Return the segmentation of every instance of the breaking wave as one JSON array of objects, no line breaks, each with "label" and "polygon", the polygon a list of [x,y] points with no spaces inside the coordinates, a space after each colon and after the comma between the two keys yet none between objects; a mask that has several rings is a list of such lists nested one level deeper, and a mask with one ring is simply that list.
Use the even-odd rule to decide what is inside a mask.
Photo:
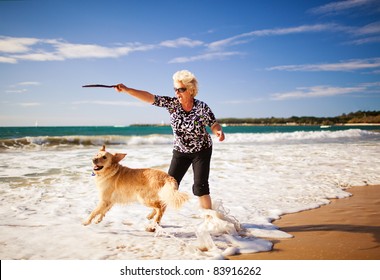
[{"label": "breaking wave", "polygon": [[12,139],[4,139],[0,140],[0,148],[12,149],[34,147],[60,147],[83,146],[115,145],[156,145],[171,144],[173,140],[171,135],[159,135],[137,136],[115,136],[112,135],[108,136],[57,136],[53,137],[49,136],[31,137],[27,137]]},{"label": "breaking wave", "polygon": [[357,129],[348,129],[350,130],[330,131],[300,131],[281,133],[277,132],[273,133],[248,133],[250,134],[239,133],[233,134],[228,136],[231,142],[238,143],[266,144],[271,143],[285,144],[298,143],[342,143],[354,141],[372,141],[377,139],[380,140],[380,133],[372,131],[363,130]]},{"label": "breaking wave", "polygon": [[[85,146],[114,145],[168,145],[173,143],[173,136],[166,134],[150,134],[152,135],[138,136],[104,135],[88,136],[44,136],[26,137],[10,139],[0,139],[0,149],[11,149],[47,147],[62,147]],[[279,133],[280,132],[268,133],[227,133],[225,143],[238,144],[272,144],[325,143],[342,143],[356,141],[375,141],[380,140],[380,133],[371,131],[356,129],[348,129],[350,130],[332,131],[302,131]]]}]

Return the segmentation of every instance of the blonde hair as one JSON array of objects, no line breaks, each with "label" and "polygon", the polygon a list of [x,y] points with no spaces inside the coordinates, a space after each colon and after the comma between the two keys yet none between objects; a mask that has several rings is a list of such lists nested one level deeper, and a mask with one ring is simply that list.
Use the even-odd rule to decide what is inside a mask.
[{"label": "blonde hair", "polygon": [[180,82],[184,84],[187,89],[190,93],[192,97],[195,97],[198,93],[198,83],[197,79],[194,74],[187,70],[181,70],[174,73],[173,77],[173,81],[176,82]]}]

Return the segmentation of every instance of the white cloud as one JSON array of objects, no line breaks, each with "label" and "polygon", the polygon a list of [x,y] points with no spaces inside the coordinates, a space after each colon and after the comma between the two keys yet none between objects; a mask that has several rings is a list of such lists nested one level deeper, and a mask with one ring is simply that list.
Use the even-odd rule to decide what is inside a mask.
[{"label": "white cloud", "polygon": [[152,45],[145,45],[137,43],[130,44],[126,44],[121,46],[113,47],[107,47],[94,44],[82,44],[60,43],[55,44],[57,55],[64,59],[94,58],[114,58],[127,55],[132,52],[141,51],[146,51],[156,48]]},{"label": "white cloud", "polygon": [[0,57],[0,63],[16,63],[21,60],[34,61],[62,61],[68,59],[99,58],[115,58],[128,55],[133,52],[142,52],[164,47],[187,47],[196,46],[203,43],[199,41],[195,41],[185,38],[181,38],[171,41],[165,41],[158,45],[135,43],[118,44],[113,46],[103,46],[95,44],[76,44],[57,39],[20,38],[4,37],[0,37],[0,53],[3,53]]},{"label": "white cloud", "polygon": [[11,85],[8,87],[12,89],[10,89],[5,91],[7,93],[23,93],[28,91],[29,90],[24,87],[35,86],[41,85],[40,84],[39,82],[29,81],[25,81],[27,82],[22,82],[12,85]]},{"label": "white cloud", "polygon": [[367,69],[375,69],[380,67],[380,58],[370,58],[368,59],[355,59],[337,62],[337,63],[313,64],[289,65],[276,66],[267,68],[267,70],[293,71],[353,71]]},{"label": "white cloud", "polygon": [[15,59],[21,60],[40,61],[62,61],[68,59],[97,58],[115,58],[127,55],[132,52],[139,51],[144,51],[151,50],[154,46],[147,45],[135,44],[118,47],[106,47],[93,44],[75,44],[59,42],[54,42],[51,46],[55,50],[51,51],[43,51],[39,50],[25,54],[15,55],[11,56]]},{"label": "white cloud", "polygon": [[[362,27],[345,26],[333,23],[329,23],[309,25],[303,25],[291,27],[277,28],[257,30],[236,35],[231,37],[216,41],[207,44],[208,48],[212,50],[220,50],[223,48],[236,45],[244,44],[258,37],[281,36],[295,34],[322,32],[342,32],[356,37],[365,36],[375,36],[380,34],[380,20],[366,25]],[[362,44],[374,42],[378,42],[378,38],[365,38],[352,42],[354,44]]]},{"label": "white cloud", "polygon": [[352,93],[357,93],[362,92],[366,90],[366,86],[348,87],[343,87],[321,86],[314,86],[312,87],[300,87],[296,88],[296,90],[288,92],[276,93],[272,94],[272,99],[275,100],[301,99],[305,98],[328,97],[347,94]]},{"label": "white cloud", "polygon": [[34,38],[17,38],[0,36],[0,52],[11,53],[23,53],[29,51],[31,46],[39,42],[41,40]]},{"label": "white cloud", "polygon": [[4,92],[9,93],[22,93],[27,92],[27,89],[16,89],[14,90],[7,90]]},{"label": "white cloud", "polygon": [[373,5],[375,6],[379,4],[377,0],[347,0],[343,1],[339,1],[333,2],[311,9],[310,12],[316,14],[334,14],[345,11]]},{"label": "white cloud", "polygon": [[182,37],[172,40],[166,40],[156,44],[128,43],[118,43],[110,46],[106,46],[95,44],[79,44],[67,42],[61,39],[16,38],[0,36],[0,63],[10,63],[14,64],[22,60],[31,61],[63,61],[68,59],[109,58],[115,58],[125,56],[135,52],[144,52],[157,49],[168,48],[188,48],[201,47],[205,48],[203,54],[193,56],[172,58],[168,63],[180,63],[204,60],[223,59],[230,56],[241,55],[241,52],[226,52],[222,51],[223,48],[231,46],[244,44],[258,37],[279,36],[283,36],[291,34],[297,34],[317,32],[343,32],[356,37],[356,40],[349,43],[358,45],[378,41],[380,37],[366,38],[359,38],[362,36],[375,36],[380,34],[380,21],[361,27],[348,27],[332,23],[326,24],[303,25],[291,27],[255,30],[220,40],[212,42],[208,44],[198,40],[194,40],[186,37]]},{"label": "white cloud", "polygon": [[15,64],[17,63],[17,59],[9,57],[0,56],[0,63],[6,63]]},{"label": "white cloud", "polygon": [[193,47],[202,46],[204,43],[201,41],[196,40],[192,40],[188,38],[184,37],[182,37],[175,40],[167,40],[160,43],[160,46],[172,48],[176,48],[184,46],[185,47]]},{"label": "white cloud", "polygon": [[34,107],[43,105],[40,103],[34,102],[30,102],[28,103],[19,103],[20,106],[25,107]]},{"label": "white cloud", "polygon": [[38,53],[34,53],[19,55],[15,55],[11,57],[18,60],[39,61],[63,61],[64,59],[63,57],[54,53],[44,52],[40,52]]},{"label": "white cloud", "polygon": [[380,21],[378,21],[366,25],[362,27],[356,29],[355,34],[356,35],[365,35],[380,34]]},{"label": "white cloud", "polygon": [[373,36],[375,37],[370,37],[364,38],[353,40],[347,43],[350,44],[357,45],[361,45],[371,43],[375,43],[380,42],[380,36]]},{"label": "white cloud", "polygon": [[24,82],[21,82],[16,85],[20,86],[37,86],[41,84],[40,82],[28,81]]},{"label": "white cloud", "polygon": [[216,60],[214,59],[221,60],[232,56],[243,55],[243,53],[237,52],[209,52],[211,53],[207,53],[194,56],[186,57],[178,57],[173,59],[168,62],[171,63],[184,63],[198,61],[202,61],[207,60],[205,61],[212,60]]},{"label": "white cloud", "polygon": [[313,25],[303,25],[294,27],[280,28],[269,29],[257,30],[241,34],[234,36],[221,40],[216,41],[207,45],[211,49],[219,49],[223,47],[245,43],[249,40],[255,38],[255,37],[274,36],[313,32],[330,31],[344,30],[345,28],[336,24],[317,24]]},{"label": "white cloud", "polygon": [[[280,92],[274,93],[270,95],[269,99],[277,101],[290,100],[302,99],[309,98],[318,98],[338,96],[357,93],[361,94],[360,96],[367,94],[376,94],[380,92],[380,82],[374,82],[372,83],[363,83],[350,87],[343,87],[326,85],[322,85],[307,87],[297,87],[295,90],[286,92]],[[224,101],[221,103],[226,104],[236,105],[245,104],[256,103],[264,100],[264,98],[260,98],[240,100],[232,100]]]},{"label": "white cloud", "polygon": [[357,38],[348,42],[348,44],[360,45],[379,42],[380,40],[380,21],[378,21],[366,25],[362,27],[352,27],[349,31],[348,33]]},{"label": "white cloud", "polygon": [[304,25],[293,27],[283,28],[267,29],[255,31],[251,32],[250,35],[257,36],[265,36],[284,35],[301,33],[316,32],[320,32],[320,31],[341,29],[342,28],[338,25],[334,24],[317,24],[313,25]]},{"label": "white cloud", "polygon": [[61,59],[67,58],[71,59],[80,58],[96,58],[117,57],[118,53],[112,48],[105,47],[97,45],[91,44],[78,44],[64,43],[60,43],[55,46],[56,48],[56,52]]},{"label": "white cloud", "polygon": [[360,85],[367,87],[379,87],[380,89],[380,82],[370,82],[368,83],[363,83]]}]

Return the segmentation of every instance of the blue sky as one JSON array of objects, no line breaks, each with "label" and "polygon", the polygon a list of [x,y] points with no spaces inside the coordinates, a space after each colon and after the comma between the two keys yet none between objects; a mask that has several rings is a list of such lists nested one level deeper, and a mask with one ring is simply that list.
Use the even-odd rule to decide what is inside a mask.
[{"label": "blue sky", "polygon": [[168,122],[168,113],[163,109],[146,104],[110,89],[83,89],[82,85],[92,83],[113,84],[117,83],[163,95],[173,95],[172,73],[187,68],[198,77],[200,88],[197,98],[206,102],[218,118],[314,116],[334,116],[359,110],[380,110],[380,0],[316,1],[269,1],[239,0],[227,1],[207,0],[177,1],[115,0],[99,1],[49,1],[27,0],[23,1],[1,0],[0,8],[0,126],[33,126],[37,121],[39,125],[127,125],[133,123],[155,123]]}]

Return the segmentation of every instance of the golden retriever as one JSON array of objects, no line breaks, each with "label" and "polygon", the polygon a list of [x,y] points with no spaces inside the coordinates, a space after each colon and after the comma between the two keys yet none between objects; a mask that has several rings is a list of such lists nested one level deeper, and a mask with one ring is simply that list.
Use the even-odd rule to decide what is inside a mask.
[{"label": "golden retriever", "polygon": [[96,183],[99,193],[99,203],[82,225],[89,225],[94,218],[98,216],[95,223],[99,223],[115,203],[123,204],[133,202],[139,202],[154,209],[147,217],[151,221],[153,218],[154,225],[146,227],[146,231],[155,231],[155,225],[159,224],[167,206],[175,208],[180,208],[189,198],[188,194],[178,191],[178,185],[175,179],[163,171],[149,168],[139,169],[134,169],[118,164],[127,155],[119,153],[113,154],[106,151],[104,145],[92,160]]}]

